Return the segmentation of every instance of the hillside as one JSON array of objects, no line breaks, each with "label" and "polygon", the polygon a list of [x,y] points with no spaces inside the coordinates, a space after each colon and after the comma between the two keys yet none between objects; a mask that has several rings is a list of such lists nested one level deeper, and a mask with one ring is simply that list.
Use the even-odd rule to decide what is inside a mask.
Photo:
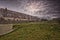
[{"label": "hillside", "polygon": [[4,23],[6,21],[9,21],[7,22],[12,21],[16,21],[14,22],[19,21],[21,22],[22,21],[39,21],[41,19],[34,16],[29,15],[22,13],[17,12],[9,10],[6,8],[5,9],[1,8],[0,8],[0,21],[3,21],[4,19],[4,22],[1,23]]}]

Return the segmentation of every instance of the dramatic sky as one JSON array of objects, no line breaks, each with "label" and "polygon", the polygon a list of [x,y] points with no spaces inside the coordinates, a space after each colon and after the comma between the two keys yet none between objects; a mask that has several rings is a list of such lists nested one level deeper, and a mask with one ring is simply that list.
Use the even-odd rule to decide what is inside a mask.
[{"label": "dramatic sky", "polygon": [[54,18],[60,17],[60,1],[58,0],[0,0],[0,8],[9,8],[7,9],[11,10],[23,13],[35,16],[42,18],[51,18],[49,19]]}]

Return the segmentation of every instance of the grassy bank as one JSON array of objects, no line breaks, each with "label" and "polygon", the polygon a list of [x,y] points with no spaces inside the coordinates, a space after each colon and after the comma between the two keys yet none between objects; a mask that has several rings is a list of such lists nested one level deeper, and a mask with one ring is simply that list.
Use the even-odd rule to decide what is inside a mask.
[{"label": "grassy bank", "polygon": [[14,24],[13,27],[14,28],[19,28],[14,31],[6,35],[0,36],[0,40],[60,40],[60,25],[58,23],[54,22],[31,22],[29,23]]}]

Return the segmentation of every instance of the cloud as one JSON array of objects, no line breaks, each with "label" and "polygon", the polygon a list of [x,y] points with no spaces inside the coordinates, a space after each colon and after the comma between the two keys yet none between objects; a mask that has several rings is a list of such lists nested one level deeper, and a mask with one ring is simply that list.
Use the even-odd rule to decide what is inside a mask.
[{"label": "cloud", "polygon": [[20,12],[31,15],[36,16],[42,18],[49,18],[60,17],[60,8],[59,10],[60,6],[60,1],[58,0],[0,0],[0,7],[7,8],[11,10]]}]

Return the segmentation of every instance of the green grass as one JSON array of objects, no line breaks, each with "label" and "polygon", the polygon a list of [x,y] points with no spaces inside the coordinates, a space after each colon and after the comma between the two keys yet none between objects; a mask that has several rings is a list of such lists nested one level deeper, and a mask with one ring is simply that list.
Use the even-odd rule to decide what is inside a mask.
[{"label": "green grass", "polygon": [[8,34],[0,36],[0,40],[60,40],[60,25],[58,23],[52,22],[31,22],[29,23],[24,23],[13,25],[13,28],[18,28],[16,30]]}]

